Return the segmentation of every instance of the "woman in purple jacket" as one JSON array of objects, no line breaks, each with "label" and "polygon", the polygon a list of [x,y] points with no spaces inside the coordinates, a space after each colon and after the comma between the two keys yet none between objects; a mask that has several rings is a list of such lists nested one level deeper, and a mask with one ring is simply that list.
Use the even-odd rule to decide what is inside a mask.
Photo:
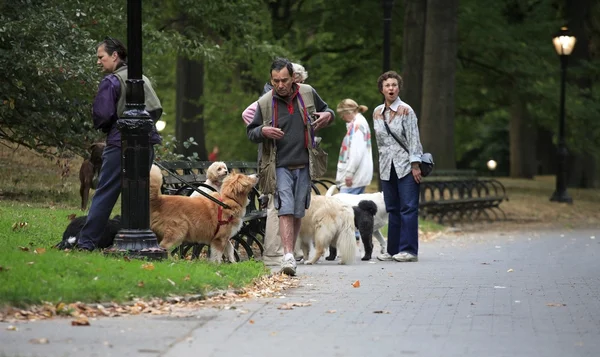
[{"label": "woman in purple jacket", "polygon": [[[87,218],[77,240],[78,249],[91,251],[97,248],[105,248],[99,246],[100,239],[109,219],[110,215],[121,192],[121,134],[117,127],[117,121],[125,109],[125,81],[127,77],[127,48],[118,40],[108,37],[97,45],[97,63],[107,75],[100,83],[93,105],[93,120],[95,128],[107,134],[106,145],[102,157],[103,161],[99,176],[99,182],[93,198]],[[162,114],[162,108],[159,100],[146,77],[143,77],[146,109],[155,123]],[[162,139],[153,125],[149,140],[150,145],[159,144]],[[150,149],[150,163],[154,157],[154,151]]]}]

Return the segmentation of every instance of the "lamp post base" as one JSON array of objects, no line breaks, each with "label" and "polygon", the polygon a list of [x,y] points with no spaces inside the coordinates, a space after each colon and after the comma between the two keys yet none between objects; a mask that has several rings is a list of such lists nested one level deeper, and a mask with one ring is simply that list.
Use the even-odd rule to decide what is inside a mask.
[{"label": "lamp post base", "polygon": [[115,237],[114,244],[112,248],[105,250],[104,254],[111,255],[127,255],[133,258],[145,258],[149,260],[160,260],[168,258],[168,252],[164,249],[158,246],[157,238],[153,231],[149,230],[121,229]]},{"label": "lamp post base", "polygon": [[573,204],[573,199],[569,196],[566,190],[565,191],[558,192],[560,191],[555,191],[552,196],[551,195],[550,201],[557,202]]}]

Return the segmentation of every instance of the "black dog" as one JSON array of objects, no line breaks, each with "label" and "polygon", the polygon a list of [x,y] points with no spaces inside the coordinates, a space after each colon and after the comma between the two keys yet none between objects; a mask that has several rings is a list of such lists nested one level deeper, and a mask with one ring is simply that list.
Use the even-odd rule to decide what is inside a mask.
[{"label": "black dog", "polygon": [[[63,234],[62,241],[55,245],[55,247],[61,250],[68,249],[72,249],[76,246],[81,230],[86,222],[87,216],[79,216],[71,221]],[[106,248],[112,245],[114,240],[115,236],[121,227],[121,216],[115,215],[111,220],[110,218],[103,232],[99,243],[98,244],[97,248]]]},{"label": "black dog", "polygon": [[80,182],[81,210],[86,211],[89,194],[90,189],[96,189],[97,185],[97,181],[102,164],[102,155],[105,147],[105,143],[96,143],[90,146],[90,159],[84,160],[80,168],[79,174]]},{"label": "black dog", "polygon": [[[377,212],[377,206],[373,201],[367,200],[363,200],[359,202],[358,206],[353,206],[354,214],[354,223],[360,234],[365,250],[365,255],[360,259],[364,261],[371,259],[373,248],[372,236],[374,223],[374,217]],[[330,255],[325,260],[335,260],[337,253],[337,247],[331,246],[329,247]]]}]

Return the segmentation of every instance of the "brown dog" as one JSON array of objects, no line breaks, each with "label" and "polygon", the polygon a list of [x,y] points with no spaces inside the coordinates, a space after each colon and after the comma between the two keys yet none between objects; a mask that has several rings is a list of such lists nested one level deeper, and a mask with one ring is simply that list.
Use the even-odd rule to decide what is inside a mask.
[{"label": "brown dog", "polygon": [[82,212],[86,210],[89,197],[89,193],[90,189],[96,189],[97,181],[102,164],[102,154],[105,147],[105,143],[95,143],[90,146],[90,158],[83,161],[79,173],[80,185],[81,207]]},{"label": "brown dog", "polygon": [[220,194],[216,192],[211,193],[212,196],[219,199],[230,208],[224,208],[205,197],[170,196],[161,194],[161,188],[163,181],[162,173],[157,166],[153,165],[150,174],[150,225],[160,241],[160,246],[167,250],[184,242],[209,244],[211,248],[211,260],[220,263],[225,249],[230,262],[235,262],[233,247],[229,241],[241,228],[248,203],[249,203],[248,194],[257,183],[258,179],[256,175],[247,175],[236,173],[230,174],[223,182]]}]

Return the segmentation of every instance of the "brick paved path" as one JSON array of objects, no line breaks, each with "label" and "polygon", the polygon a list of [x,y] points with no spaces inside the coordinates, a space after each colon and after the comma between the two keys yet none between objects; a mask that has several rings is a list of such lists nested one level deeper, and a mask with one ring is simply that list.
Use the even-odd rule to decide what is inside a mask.
[{"label": "brick paved path", "polygon": [[[71,327],[66,320],[20,324],[17,332],[6,332],[4,323],[0,325],[0,356],[164,356],[173,357],[196,356],[444,356],[544,356],[600,356],[600,231],[578,230],[531,233],[448,236],[422,244],[419,263],[361,262],[353,266],[340,266],[327,262],[313,266],[300,266],[301,287],[288,293],[285,299],[257,300],[238,306],[236,310],[195,310],[188,318],[158,317],[129,317],[97,320],[89,327]],[[309,302],[310,306],[284,310],[277,309],[282,303]],[[47,345],[34,345],[29,339],[45,337],[52,341]],[[360,287],[351,286],[358,279]]]}]

